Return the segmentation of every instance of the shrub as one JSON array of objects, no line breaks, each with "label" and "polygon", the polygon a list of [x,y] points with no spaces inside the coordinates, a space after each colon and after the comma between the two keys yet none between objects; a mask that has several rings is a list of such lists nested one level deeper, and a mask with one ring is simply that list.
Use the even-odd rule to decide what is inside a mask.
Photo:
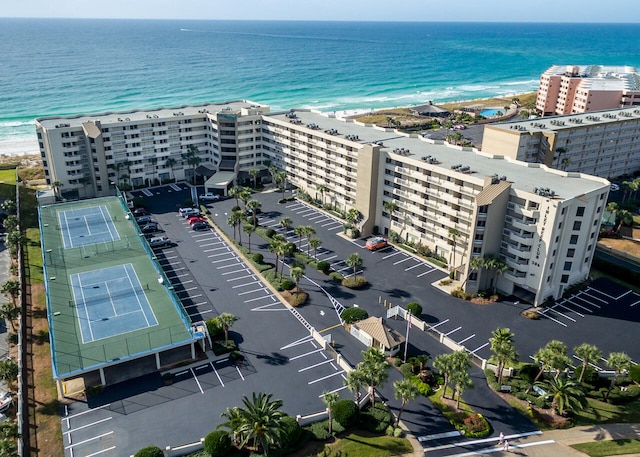
[{"label": "shrub", "polygon": [[[588,365],[583,378],[583,382],[593,385],[597,384],[599,379],[599,375],[595,369]],[[583,365],[579,365],[574,371],[573,377],[576,379],[579,379],[583,369]]]},{"label": "shrub", "polygon": [[444,279],[439,282],[440,285],[445,286],[450,284],[454,281],[453,280],[446,278],[448,279]]},{"label": "shrub", "polygon": [[391,415],[387,407],[380,403],[376,403],[375,407],[369,407],[362,412],[361,413],[362,423],[365,428],[366,429],[372,432],[380,434],[385,432],[387,427],[391,424]]},{"label": "shrub", "polygon": [[395,438],[399,438],[403,436],[404,433],[402,429],[398,427],[395,427],[393,431],[393,435]]},{"label": "shrub", "polygon": [[273,238],[276,234],[277,232],[272,228],[268,228],[265,232],[265,236],[268,238]]},{"label": "shrub", "polygon": [[284,297],[289,304],[293,307],[300,306],[307,302],[308,297],[308,293],[301,290],[295,292],[289,292],[283,293]]},{"label": "shrub", "polygon": [[220,457],[224,456],[230,452],[231,448],[231,441],[228,432],[221,430],[217,430],[206,435],[204,442],[204,449],[206,453],[212,457]]},{"label": "shrub", "polygon": [[310,432],[315,440],[319,441],[323,441],[327,440],[330,436],[328,428],[328,421],[323,421],[314,423],[304,429]]},{"label": "shrub", "polygon": [[629,370],[629,376],[633,382],[638,383],[640,383],[640,364],[637,364],[632,366]]},{"label": "shrub", "polygon": [[362,308],[356,307],[350,307],[352,308],[347,308],[342,312],[341,317],[347,324],[351,324],[358,321],[365,319],[369,317],[367,311]]},{"label": "shrub", "polygon": [[540,318],[540,314],[536,311],[532,310],[524,310],[521,314],[523,315],[521,316],[528,318],[528,319],[537,320]]},{"label": "shrub", "polygon": [[233,206],[231,211],[234,212],[240,211],[242,210],[240,206],[236,205]]},{"label": "shrub", "polygon": [[333,408],[333,419],[341,425],[346,428],[348,428],[354,424],[358,416],[358,409],[354,401],[350,399],[344,399],[337,401]]},{"label": "shrub", "polygon": [[389,436],[393,436],[394,428],[394,426],[393,425],[389,425],[386,429],[385,431],[385,435]]},{"label": "shrub", "polygon": [[537,375],[539,371],[539,367],[534,364],[523,364],[518,371],[518,375],[520,378],[528,383],[532,383]]},{"label": "shrub", "polygon": [[282,280],[281,284],[281,288],[284,290],[290,290],[294,288],[295,287],[295,283],[291,280],[287,278],[286,278]]},{"label": "shrub", "polygon": [[252,256],[252,258],[253,262],[259,265],[263,263],[264,261],[264,256],[260,253],[254,253]]},{"label": "shrub", "polygon": [[402,359],[400,358],[394,358],[393,362],[394,366],[399,367],[403,364]]},{"label": "shrub", "polygon": [[318,270],[326,274],[329,270],[330,269],[330,265],[329,262],[325,261],[319,261],[316,266]]},{"label": "shrub", "polygon": [[488,423],[486,419],[480,414],[474,414],[463,419],[465,431],[465,436],[472,438],[478,438],[487,436],[490,432],[490,428]]},{"label": "shrub", "polygon": [[413,372],[413,366],[409,363],[403,363],[400,367],[401,372],[405,378],[409,378],[413,377],[414,373]]},{"label": "shrub", "polygon": [[235,363],[238,362],[242,361],[244,358],[244,357],[241,352],[237,351],[232,351],[229,355],[229,360]]},{"label": "shrub", "polygon": [[329,276],[335,282],[340,283],[342,282],[344,278],[343,275],[338,272],[331,272]]},{"label": "shrub", "polygon": [[433,394],[433,390],[431,386],[428,384],[420,380],[419,376],[414,376],[410,378],[412,382],[416,387],[421,395],[428,397]]},{"label": "shrub", "polygon": [[346,278],[342,280],[342,285],[348,288],[353,289],[360,289],[366,286],[367,282],[366,278],[362,276],[357,276],[359,277],[352,277]]},{"label": "shrub", "polygon": [[461,287],[457,287],[451,291],[451,295],[457,298],[459,298],[464,300],[468,300],[472,297],[464,291]]},{"label": "shrub", "polygon": [[294,449],[303,444],[302,436],[303,430],[297,421],[292,416],[285,416],[280,421],[282,427],[281,442],[281,449]]},{"label": "shrub", "polygon": [[492,369],[485,369],[484,372],[487,381],[490,386],[495,390],[499,390],[499,387],[497,383],[497,379],[495,373]]},{"label": "shrub", "polygon": [[219,320],[215,317],[214,317],[207,320],[206,323],[207,329],[212,339],[214,340],[222,336],[224,332],[222,327],[219,323]]},{"label": "shrub", "polygon": [[163,452],[159,447],[155,446],[150,446],[143,448],[136,452],[134,456],[135,457],[164,457],[164,453]]},{"label": "shrub", "polygon": [[422,314],[423,309],[421,305],[416,302],[411,302],[406,306],[406,310],[410,312],[412,315],[417,316],[421,316]]}]

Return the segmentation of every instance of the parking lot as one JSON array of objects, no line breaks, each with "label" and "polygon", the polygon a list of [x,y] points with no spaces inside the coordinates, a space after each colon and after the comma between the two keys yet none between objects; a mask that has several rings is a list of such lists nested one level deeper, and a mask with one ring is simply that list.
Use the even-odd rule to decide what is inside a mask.
[{"label": "parking lot", "polygon": [[[303,202],[276,203],[281,196],[278,192],[266,192],[253,195],[262,203],[262,213],[257,216],[261,225],[272,228],[313,254],[306,238],[300,239],[293,231],[297,225],[312,225],[322,242],[316,256],[331,263],[333,269],[345,275],[353,274],[353,269],[345,264],[346,258],[355,251],[364,259],[356,274],[367,277],[368,287],[358,292],[346,289],[321,273],[308,269],[299,287],[310,293],[309,303],[292,311],[282,305],[262,280],[235,252],[216,229],[195,232],[176,211],[191,192],[167,187],[151,191],[147,201],[152,217],[173,244],[153,250],[192,319],[198,322],[228,311],[238,317],[230,333],[240,344],[246,360],[239,366],[225,360],[205,360],[180,372],[172,386],[163,386],[160,379],[144,379],[144,386],[120,386],[117,392],[111,389],[90,402],[86,412],[76,404],[68,412],[68,438],[74,442],[68,450],[85,446],[99,446],[84,456],[99,451],[106,455],[121,455],[110,448],[127,442],[136,429],[135,442],[173,444],[196,441],[211,430],[226,407],[239,405],[242,395],[260,391],[273,393],[274,397],[285,399],[284,409],[292,415],[313,413],[324,409],[321,397],[323,391],[339,391],[344,399],[352,396],[343,386],[345,372],[308,336],[311,326],[333,341],[348,361],[355,365],[363,346],[338,327],[342,308],[357,305],[367,310],[370,315],[386,316],[387,307],[418,301],[423,307],[422,320],[480,357],[491,357],[488,339],[496,327],[509,327],[514,334],[521,360],[526,360],[553,338],[561,340],[571,349],[584,342],[598,345],[605,358],[613,351],[625,351],[636,361],[640,359],[635,334],[640,315],[640,295],[602,280],[547,309],[537,321],[526,319],[519,314],[529,306],[512,299],[487,305],[476,305],[456,299],[430,285],[446,276],[446,272],[393,246],[371,252],[365,248],[366,239],[350,240],[341,235],[343,222]],[[226,221],[236,200],[231,199],[208,203],[212,219],[231,236],[233,231]],[[411,329],[411,349],[436,354],[442,349],[430,335]],[[170,431],[137,425],[165,413],[187,418]],[[267,262],[276,261],[263,240],[254,234],[250,249],[263,253]],[[404,334],[406,325],[403,321],[390,319],[386,323]],[[291,218],[294,225],[287,230],[279,224],[283,217]],[[432,419],[422,434],[438,433]],[[604,359],[597,368],[607,369]],[[248,241],[244,235],[243,245],[248,248]]]}]

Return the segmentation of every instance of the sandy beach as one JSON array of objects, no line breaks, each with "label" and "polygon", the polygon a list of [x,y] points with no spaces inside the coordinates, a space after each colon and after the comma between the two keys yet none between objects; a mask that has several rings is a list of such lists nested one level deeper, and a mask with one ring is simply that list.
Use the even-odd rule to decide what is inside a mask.
[{"label": "sandy beach", "polygon": [[17,156],[31,154],[40,155],[39,148],[35,132],[32,139],[12,140],[0,141],[0,156]]}]

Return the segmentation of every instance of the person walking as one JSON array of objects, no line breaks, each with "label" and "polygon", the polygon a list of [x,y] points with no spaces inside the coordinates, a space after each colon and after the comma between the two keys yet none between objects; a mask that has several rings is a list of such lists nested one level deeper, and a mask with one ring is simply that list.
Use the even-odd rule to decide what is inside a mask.
[{"label": "person walking", "polygon": [[499,445],[503,445],[504,443],[504,433],[502,432],[500,432],[499,439]]},{"label": "person walking", "polygon": [[504,442],[504,448],[503,446],[504,451],[509,452],[509,441],[505,439]]}]

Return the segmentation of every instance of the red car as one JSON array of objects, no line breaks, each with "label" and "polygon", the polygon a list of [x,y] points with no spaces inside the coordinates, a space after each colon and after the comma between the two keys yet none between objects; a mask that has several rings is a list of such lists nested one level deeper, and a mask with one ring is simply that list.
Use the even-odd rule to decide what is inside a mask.
[{"label": "red car", "polygon": [[203,217],[199,216],[194,216],[189,218],[188,219],[188,224],[191,225],[196,222],[206,222],[206,221]]}]

